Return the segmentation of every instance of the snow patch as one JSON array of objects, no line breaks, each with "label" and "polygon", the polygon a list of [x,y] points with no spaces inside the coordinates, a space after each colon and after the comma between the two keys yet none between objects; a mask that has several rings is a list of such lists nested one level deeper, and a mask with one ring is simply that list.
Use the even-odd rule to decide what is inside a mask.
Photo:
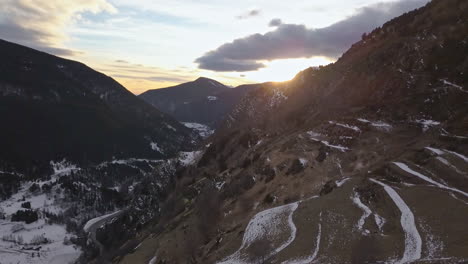
[{"label": "snow patch", "polygon": [[333,121],[329,121],[329,124],[331,124],[342,127],[353,130],[357,132],[361,132],[361,129],[358,127],[340,123]]},{"label": "snow patch", "polygon": [[379,231],[383,232],[382,231],[383,227],[386,221],[385,218],[384,218],[379,215],[375,213],[374,215],[374,219],[379,229]]},{"label": "snow patch", "polygon": [[415,223],[415,219],[413,213],[404,201],[393,188],[375,179],[369,179],[373,182],[378,184],[383,187],[387,193],[400,210],[401,214],[400,222],[403,230],[405,233],[405,247],[404,251],[403,256],[397,263],[406,263],[414,261],[420,259],[421,257],[422,240]]},{"label": "snow patch", "polygon": [[465,91],[462,86],[458,85],[455,84],[446,80],[442,79],[439,80],[441,81],[446,85],[456,88],[463,92],[468,93],[468,91]]},{"label": "snow patch", "polygon": [[316,245],[314,249],[314,250],[310,256],[303,258],[297,259],[290,261],[285,261],[281,263],[284,264],[308,264],[315,260],[318,254],[320,248],[321,232],[322,212],[320,212],[320,218],[318,226],[318,231],[316,239]]},{"label": "snow patch", "polygon": [[436,157],[436,161],[437,160],[442,163],[448,167],[449,167],[454,170],[459,174],[464,175],[465,173],[459,170],[456,166],[452,165],[449,161],[444,158],[440,157]]},{"label": "snow patch", "polygon": [[204,152],[202,151],[193,151],[191,152],[180,152],[179,155],[178,159],[180,163],[184,166],[188,166],[194,164],[198,158]]},{"label": "snow patch", "polygon": [[159,147],[157,143],[153,142],[151,142],[150,145],[151,149],[158,152],[162,154],[164,154],[164,153],[160,147]]},{"label": "snow patch", "polygon": [[304,169],[307,165],[308,163],[308,160],[304,158],[300,158],[299,160],[303,168],[304,166]]},{"label": "snow patch", "polygon": [[78,167],[65,159],[61,160],[63,161],[53,162],[55,161],[50,161],[50,166],[51,164],[53,171],[54,169],[54,174],[52,175],[61,175],[59,176],[66,175],[70,175],[71,173],[72,172],[76,170],[81,170]]},{"label": "snow patch", "polygon": [[424,132],[428,130],[429,128],[440,125],[441,123],[437,121],[431,120],[422,119],[418,119],[414,122],[421,125]]},{"label": "snow patch", "polygon": [[316,138],[312,137],[310,137],[310,139],[321,143],[331,148],[337,149],[341,151],[342,152],[347,152],[345,151],[350,150],[349,148],[339,145],[333,145],[329,143],[330,142],[324,140],[320,140]]},{"label": "snow patch", "polygon": [[465,156],[459,153],[452,151],[451,151],[444,149],[444,151],[445,151],[456,156],[461,159],[462,159],[466,162],[468,162],[468,157]]},{"label": "snow patch", "polygon": [[289,204],[265,210],[256,214],[249,222],[246,228],[241,246],[236,252],[226,258],[218,264],[228,264],[251,263],[246,261],[249,258],[243,254],[241,250],[248,248],[255,242],[264,240],[271,241],[286,231],[281,229],[283,223],[281,221],[285,214],[287,214],[287,224],[290,234],[287,240],[282,243],[275,249],[271,252],[265,254],[267,259],[281,251],[294,241],[297,229],[293,222],[293,214],[298,207],[299,202]]},{"label": "snow patch", "polygon": [[215,132],[210,127],[199,123],[187,122],[182,122],[183,125],[189,128],[196,130],[201,137],[203,138],[207,138],[213,134]]},{"label": "snow patch", "polygon": [[217,182],[215,183],[215,187],[219,190],[221,190],[224,185],[225,185],[225,181],[221,181],[223,182]]},{"label": "snow patch", "polygon": [[363,227],[365,223],[365,221],[372,213],[372,212],[369,207],[368,208],[365,204],[364,205],[360,199],[359,194],[356,192],[354,192],[354,194],[351,198],[354,204],[360,208],[364,212],[362,216],[360,218],[357,224],[357,226],[358,230],[362,232],[365,235],[369,233],[369,230],[364,230],[363,232]]},{"label": "snow patch", "polygon": [[362,118],[358,118],[357,120],[364,123],[367,123],[376,128],[380,130],[386,131],[386,132],[390,131],[393,127],[389,124],[382,121],[370,121]]},{"label": "snow patch", "polygon": [[336,182],[337,187],[341,187],[343,185],[352,178],[344,178],[344,179],[336,181],[335,184]]},{"label": "snow patch", "polygon": [[83,229],[85,232],[89,232],[89,230],[92,226],[98,222],[107,218],[113,217],[121,212],[121,210],[118,210],[118,211],[101,216],[91,219],[84,225]]},{"label": "snow patch", "polygon": [[148,263],[149,264],[156,264],[157,258],[157,256],[155,256],[151,259],[150,260]]},{"label": "snow patch", "polygon": [[420,173],[415,171],[410,168],[405,164],[400,162],[392,162],[401,169],[419,178],[436,186],[442,189],[445,189],[451,191],[456,192],[465,196],[466,197],[468,197],[468,193],[462,191],[455,188],[449,187],[433,180],[430,178]]},{"label": "snow patch", "polygon": [[314,137],[314,138],[323,136],[319,133],[312,131],[308,131],[307,133],[310,137]]},{"label": "snow patch", "polygon": [[428,147],[426,147],[424,148],[438,155],[443,155],[444,153],[445,152],[441,150],[436,148]]},{"label": "snow patch", "polygon": [[288,99],[288,98],[280,89],[275,87],[274,89],[273,87],[273,94],[270,100],[270,107],[274,107],[281,103],[283,101]]},{"label": "snow patch", "polygon": [[174,127],[168,124],[166,124],[166,126],[169,130],[170,129],[174,131],[177,131]]}]

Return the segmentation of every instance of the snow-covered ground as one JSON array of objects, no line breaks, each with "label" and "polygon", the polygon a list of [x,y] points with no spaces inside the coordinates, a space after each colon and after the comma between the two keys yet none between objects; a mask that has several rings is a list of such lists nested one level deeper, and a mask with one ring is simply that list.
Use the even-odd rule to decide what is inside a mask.
[{"label": "snow-covered ground", "polygon": [[439,80],[441,81],[446,85],[456,88],[463,92],[468,93],[468,91],[465,91],[462,86],[458,85],[446,80],[442,79]]},{"label": "snow-covered ground", "polygon": [[182,122],[182,124],[189,128],[196,130],[202,138],[207,138],[213,134],[215,132],[211,128],[205,125],[199,123],[187,122]]},{"label": "snow-covered ground", "polygon": [[385,223],[385,219],[372,211],[369,207],[362,202],[358,193],[354,191],[353,197],[352,195],[351,199],[356,206],[360,208],[363,212],[363,214],[360,218],[357,224],[357,227],[360,232],[364,235],[366,235],[370,234],[370,231],[366,229],[363,230],[363,227],[367,218],[372,215],[374,215],[374,220],[380,231],[382,231],[382,228]]},{"label": "snow-covered ground", "polygon": [[406,164],[399,162],[392,162],[401,169],[419,178],[436,186],[442,189],[444,189],[464,195],[466,197],[468,197],[468,193],[467,193],[455,188],[447,186],[435,181],[428,177],[418,172],[413,170],[406,165]]},{"label": "snow-covered ground", "polygon": [[392,129],[392,126],[389,124],[382,121],[371,121],[366,119],[360,118],[357,119],[357,120],[363,123],[367,123],[376,128],[380,130],[388,132],[389,131]]},{"label": "snow-covered ground", "polygon": [[350,149],[344,146],[338,145],[333,145],[329,143],[329,142],[325,140],[321,140],[315,137],[318,134],[312,131],[307,132],[311,140],[319,142],[331,148],[337,149],[341,151],[342,152],[346,152],[344,151],[350,150]]},{"label": "snow-covered ground", "polygon": [[367,229],[363,230],[364,223],[365,225],[365,221],[372,213],[372,212],[369,207],[368,208],[365,204],[364,205],[360,199],[359,195],[356,191],[353,196],[351,198],[354,204],[358,207],[363,211],[363,215],[360,218],[357,224],[357,226],[358,230],[362,232],[365,236],[371,232]]},{"label": "snow-covered ground", "polygon": [[157,256],[154,256],[153,259],[152,257],[148,263],[149,264],[156,264],[157,258]]},{"label": "snow-covered ground", "polygon": [[154,167],[162,162],[164,162],[164,160],[156,160],[144,159],[130,158],[128,159],[115,159],[111,161],[107,161],[103,162],[96,166],[99,169],[106,167],[112,164],[115,164],[124,165],[137,170],[143,175],[147,174],[141,167],[137,166],[137,163],[145,162],[150,168],[154,168]]},{"label": "snow-covered ground", "polygon": [[288,98],[279,88],[275,87],[274,89],[273,87],[273,94],[270,100],[270,107],[275,107],[281,103],[283,101],[288,99]]},{"label": "snow-covered ground", "polygon": [[[0,263],[4,264],[15,263],[45,263],[70,263],[76,260],[81,253],[81,250],[71,243],[64,244],[65,239],[73,236],[66,232],[65,226],[54,224],[50,225],[46,223],[44,219],[42,219],[30,224],[21,224],[18,222],[13,222],[0,220],[0,232],[2,235],[2,239],[0,242]],[[42,244],[34,245],[33,241],[43,237],[48,241]],[[14,237],[18,243],[5,241],[6,236]],[[22,229],[13,233],[17,225],[22,225]]]},{"label": "snow-covered ground", "polygon": [[104,215],[91,219],[84,225],[83,230],[86,232],[88,232],[91,227],[95,224],[105,219],[110,218],[119,214],[120,214],[121,210],[118,210],[118,211]]},{"label": "snow-covered ground", "polygon": [[353,130],[357,132],[361,132],[361,129],[359,127],[346,124],[339,123],[334,121],[329,121],[329,124],[331,124],[342,127]]},{"label": "snow-covered ground", "polygon": [[160,146],[158,146],[158,144],[154,142],[151,142],[150,145],[151,149],[158,152],[162,154],[164,154],[164,153]]},{"label": "snow-covered ground", "polygon": [[[251,246],[256,242],[266,241],[276,241],[273,246],[277,247],[264,256],[268,258],[280,252],[293,242],[296,236],[296,227],[293,221],[293,214],[298,207],[299,202],[289,204],[265,210],[256,214],[249,222],[244,233],[243,240],[239,250],[218,264],[232,264],[251,263],[245,259],[248,257],[244,255],[243,250]],[[283,241],[277,241],[280,236],[286,232],[290,235]],[[287,226],[286,230],[282,225],[286,217]]]},{"label": "snow-covered ground", "polygon": [[343,178],[345,179],[338,180],[335,182],[337,186],[337,187],[341,187],[343,185],[352,178]]},{"label": "snow-covered ground", "polygon": [[[43,212],[58,214],[66,210],[55,201],[59,196],[41,192],[40,190],[31,192],[30,189],[35,183],[40,189],[43,185],[52,183],[61,177],[66,177],[73,171],[79,170],[78,167],[64,160],[59,162],[50,162],[54,172],[48,181],[24,182],[16,194],[12,195],[9,199],[0,202],[0,208],[4,213],[6,218],[0,221],[0,232],[1,236],[0,245],[0,264],[17,263],[53,263],[53,264],[74,262],[81,255],[81,250],[67,241],[73,235],[67,232],[64,225],[54,224],[47,223]],[[32,210],[37,212],[39,218],[37,221],[27,224],[23,222],[15,222],[11,221],[11,216],[19,210],[28,210],[22,207],[24,202],[29,202]]]},{"label": "snow-covered ground", "polygon": [[201,155],[204,152],[202,151],[194,151],[190,152],[180,152],[178,158],[180,162],[183,166],[186,166],[194,164]]},{"label": "snow-covered ground", "polygon": [[416,119],[418,120],[413,121],[421,126],[424,132],[428,130],[429,128],[440,125],[441,123],[437,121],[424,119]]},{"label": "snow-covered ground", "polygon": [[318,232],[316,237],[315,246],[314,250],[311,255],[304,258],[300,258],[292,260],[282,262],[282,264],[308,264],[313,262],[317,256],[320,248],[321,234],[322,225],[321,227],[322,218],[322,214],[321,212],[319,216],[320,218],[318,225]]}]

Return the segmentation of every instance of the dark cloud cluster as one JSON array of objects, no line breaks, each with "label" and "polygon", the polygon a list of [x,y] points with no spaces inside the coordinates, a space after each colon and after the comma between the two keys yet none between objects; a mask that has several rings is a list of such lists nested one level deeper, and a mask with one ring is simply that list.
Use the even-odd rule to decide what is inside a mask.
[{"label": "dark cloud cluster", "polygon": [[303,25],[291,24],[283,24],[280,19],[275,19],[270,22],[270,26],[275,26],[275,30],[262,34],[255,34],[226,43],[214,50],[206,53],[195,61],[201,69],[217,71],[233,71],[240,72],[257,70],[265,66],[261,61],[291,58],[307,58],[315,56],[323,56],[331,58],[337,58],[354,43],[360,39],[362,33],[369,32],[389,20],[406,12],[422,6],[430,0],[401,0],[396,2],[384,2],[361,8],[353,15],[341,21],[324,28],[314,29],[307,28]]},{"label": "dark cloud cluster", "polygon": [[258,16],[260,15],[261,11],[257,9],[253,9],[242,15],[237,16],[236,18],[239,19],[245,19]]},{"label": "dark cloud cluster", "polygon": [[272,19],[269,23],[269,26],[272,27],[276,27],[281,25],[282,24],[282,20],[278,18],[274,18],[276,19]]}]

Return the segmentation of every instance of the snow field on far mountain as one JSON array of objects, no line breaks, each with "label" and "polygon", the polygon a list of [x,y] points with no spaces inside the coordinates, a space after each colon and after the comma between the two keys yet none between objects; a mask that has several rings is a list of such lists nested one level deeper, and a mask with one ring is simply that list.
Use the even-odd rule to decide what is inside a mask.
[{"label": "snow field on far mountain", "polygon": [[203,138],[207,138],[213,134],[215,132],[211,128],[205,125],[199,123],[187,122],[182,122],[183,125],[189,128],[196,130],[201,137]]}]

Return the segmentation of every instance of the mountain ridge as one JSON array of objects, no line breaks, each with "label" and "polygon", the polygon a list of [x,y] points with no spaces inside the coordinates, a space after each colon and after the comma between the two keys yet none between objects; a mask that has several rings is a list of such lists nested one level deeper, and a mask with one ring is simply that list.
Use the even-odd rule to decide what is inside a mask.
[{"label": "mountain ridge", "polygon": [[[164,157],[168,155],[175,155],[178,149],[191,149],[197,137],[190,130],[135,96],[110,77],[95,71],[84,64],[64,59],[5,41],[1,40],[1,55],[4,61],[0,67],[1,116],[7,125],[2,129],[1,144],[7,147],[1,150],[2,161],[6,161],[5,167],[13,166],[17,168],[36,167],[48,167],[49,160],[61,160],[65,158],[75,162],[98,162],[116,157]],[[150,146],[153,141],[162,149],[166,149],[166,153],[159,153]],[[13,164],[19,161],[24,165]]]},{"label": "mountain ridge", "polygon": [[258,84],[248,85],[243,85],[234,88],[230,88],[214,80],[202,77],[194,81],[170,87],[151,90],[145,92],[139,95],[139,97],[161,110],[173,116],[181,122],[186,122],[199,123],[210,126],[212,128],[216,128],[220,122],[224,119],[226,114],[234,107],[247,92],[259,86]]}]

